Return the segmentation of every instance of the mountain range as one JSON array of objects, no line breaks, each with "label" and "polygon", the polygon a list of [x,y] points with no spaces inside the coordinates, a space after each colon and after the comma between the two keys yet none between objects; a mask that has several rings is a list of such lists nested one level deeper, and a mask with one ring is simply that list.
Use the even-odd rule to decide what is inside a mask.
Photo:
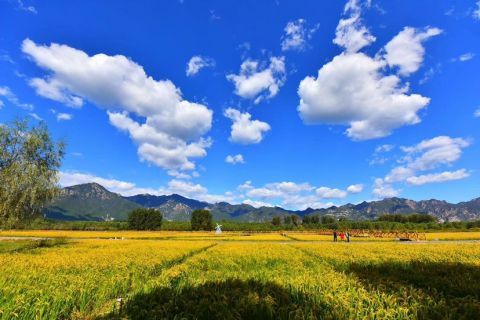
[{"label": "mountain range", "polygon": [[44,211],[46,217],[61,220],[91,220],[96,221],[125,220],[129,212],[137,208],[145,207],[158,209],[163,213],[165,220],[178,221],[189,221],[192,210],[199,209],[207,209],[211,211],[215,220],[233,220],[247,222],[257,222],[270,221],[274,216],[297,215],[301,217],[314,214],[331,216],[353,220],[367,220],[374,219],[383,214],[399,214],[422,213],[435,216],[441,221],[456,221],[480,219],[480,198],[454,204],[436,199],[417,201],[401,198],[388,198],[383,200],[336,206],[323,209],[314,209],[310,208],[300,211],[287,210],[280,207],[264,207],[256,208],[247,204],[230,204],[226,202],[221,202],[213,204],[184,197],[177,194],[156,196],[147,194],[142,194],[126,197],[109,191],[98,183],[89,183],[63,188],[60,194]]}]

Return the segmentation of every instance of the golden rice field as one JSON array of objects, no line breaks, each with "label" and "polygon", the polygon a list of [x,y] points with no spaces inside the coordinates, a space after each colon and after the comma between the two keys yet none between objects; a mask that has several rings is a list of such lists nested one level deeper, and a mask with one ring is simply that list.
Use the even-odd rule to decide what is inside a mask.
[{"label": "golden rice field", "polygon": [[209,240],[213,239],[218,240],[237,240],[254,241],[258,240],[269,241],[282,241],[289,240],[277,232],[267,233],[253,233],[253,234],[242,232],[227,232],[217,235],[213,232],[197,231],[193,232],[175,231],[81,231],[33,230],[4,230],[0,232],[0,237],[25,237],[48,238],[62,238],[85,239],[89,238],[94,239],[159,239],[166,240],[170,239],[181,240]]},{"label": "golden rice field", "polygon": [[[157,233],[165,236],[146,237],[144,232],[122,232],[124,240],[105,239],[92,232],[90,237],[71,232],[35,231],[0,232],[0,237],[12,236],[11,240],[0,240],[0,319],[477,319],[480,312],[480,242],[425,242],[411,243],[364,241],[353,243],[322,241],[303,242],[279,234],[258,234],[247,236],[236,234],[225,234],[226,242],[210,233]],[[56,238],[49,240],[18,240],[21,235],[27,236]],[[239,241],[235,238],[249,238],[253,241]],[[113,237],[122,238],[114,231]],[[183,240],[192,237],[195,241]]]},{"label": "golden rice field", "polygon": [[[0,230],[0,238],[5,237],[24,237],[47,238],[100,239],[146,239],[177,240],[214,240],[272,241],[286,241],[290,240],[305,241],[331,241],[333,236],[320,234],[313,232],[300,232],[296,231],[280,232],[251,233],[247,232],[223,232],[220,236],[213,232],[199,231],[192,232],[178,231],[99,231],[55,230]],[[434,232],[432,233],[425,233],[426,239],[430,241],[455,240],[480,240],[480,232]],[[395,238],[363,237],[351,237],[351,242],[360,241],[395,241]]]}]

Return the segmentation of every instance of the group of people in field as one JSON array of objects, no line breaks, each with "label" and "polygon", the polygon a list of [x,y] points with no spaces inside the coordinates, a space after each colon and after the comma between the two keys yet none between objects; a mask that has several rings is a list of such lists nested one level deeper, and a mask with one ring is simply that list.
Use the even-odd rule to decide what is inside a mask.
[{"label": "group of people in field", "polygon": [[348,231],[344,233],[345,232],[341,232],[337,233],[337,231],[334,231],[333,234],[333,241],[336,242],[338,241],[338,238],[339,236],[341,241],[345,241],[350,242],[350,235]]}]

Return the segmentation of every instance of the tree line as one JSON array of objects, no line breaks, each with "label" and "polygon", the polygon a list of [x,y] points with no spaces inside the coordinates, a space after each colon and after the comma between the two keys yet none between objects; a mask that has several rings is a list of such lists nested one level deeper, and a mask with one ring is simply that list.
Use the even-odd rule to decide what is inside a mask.
[{"label": "tree line", "polygon": [[[129,213],[127,222],[128,224],[128,229],[135,230],[161,230],[163,219],[163,215],[159,210],[152,208],[138,208]],[[190,229],[195,231],[202,230],[209,231],[213,229],[213,218],[211,212],[208,210],[194,210],[191,215],[190,225]]]}]

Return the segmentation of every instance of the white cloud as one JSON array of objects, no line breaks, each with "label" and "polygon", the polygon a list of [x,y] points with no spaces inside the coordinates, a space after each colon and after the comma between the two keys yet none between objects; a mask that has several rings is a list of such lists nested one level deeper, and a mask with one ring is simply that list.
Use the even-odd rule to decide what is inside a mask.
[{"label": "white cloud", "polygon": [[213,67],[215,66],[215,62],[212,58],[199,56],[193,56],[189,61],[187,64],[186,73],[187,76],[193,76],[197,74],[201,69],[208,67]]},{"label": "white cloud", "polygon": [[273,205],[267,202],[255,200],[247,199],[246,199],[241,203],[250,205],[256,208],[265,207],[273,207]]},{"label": "white cloud", "polygon": [[388,184],[386,184],[381,178],[375,180],[373,192],[372,192],[375,197],[380,199],[387,198],[395,197],[399,195],[401,191],[402,190],[394,189],[392,185]]},{"label": "white cloud", "polygon": [[473,17],[476,19],[480,20],[480,0],[477,0],[476,4],[476,8],[473,12]]},{"label": "white cloud", "polygon": [[448,136],[438,136],[431,139],[425,140],[415,145],[407,147],[400,147],[404,154],[403,158],[398,161],[402,164],[391,169],[384,178],[378,178],[375,180],[373,194],[378,197],[389,197],[393,194],[397,195],[400,191],[395,189],[393,185],[397,183],[406,183],[410,185],[421,185],[429,183],[437,183],[466,178],[471,174],[465,169],[460,169],[455,171],[433,172],[419,175],[420,172],[435,170],[443,166],[451,166],[455,162],[460,159],[464,149],[470,145],[470,142],[461,138],[452,138]]},{"label": "white cloud", "polygon": [[[60,102],[80,106],[84,99],[108,110],[110,122],[119,129],[127,132],[138,146],[138,153],[141,159],[170,170],[192,170],[196,167],[191,158],[204,157],[212,141],[201,137],[210,130],[213,112],[204,105],[184,100],[179,89],[170,80],[155,80],[146,74],[143,67],[123,55],[110,56],[105,54],[98,54],[91,56],[80,50],[54,43],[49,46],[39,45],[26,38],[22,45],[22,50],[40,67],[51,73],[45,79],[35,78],[29,82],[37,89],[38,94]],[[132,113],[144,120],[144,124],[134,120],[128,113]]]},{"label": "white cloud", "polygon": [[309,28],[305,19],[299,19],[297,20],[288,22],[284,29],[285,33],[282,37],[281,47],[283,51],[294,50],[300,51],[304,50],[307,46],[307,40],[309,40],[318,29],[319,25],[318,24],[310,28]]},{"label": "white cloud", "polygon": [[238,190],[244,192],[242,191],[246,191],[254,188],[252,184],[252,181],[248,180],[249,181],[246,181],[242,184],[237,187]]},{"label": "white cloud", "polygon": [[362,184],[355,184],[348,186],[347,189],[346,188],[347,192],[355,194],[355,193],[359,193],[363,191],[364,187],[364,185]]},{"label": "white cloud", "polygon": [[318,187],[315,192],[320,198],[327,199],[344,198],[348,195],[346,191],[334,188],[324,187]]},{"label": "white cloud", "polygon": [[8,101],[14,105],[15,105],[23,109],[31,111],[34,109],[34,106],[31,104],[20,102],[20,101],[15,94],[11,91],[9,87],[5,86],[0,86],[0,97],[4,97]]},{"label": "white cloud", "polygon": [[216,14],[215,10],[210,10],[210,19],[213,20],[220,20],[221,18],[220,16]]},{"label": "white cloud", "polygon": [[168,189],[173,193],[175,193],[188,196],[193,196],[201,194],[206,194],[208,190],[204,187],[199,184],[192,183],[187,181],[172,179],[174,180],[169,181],[168,185]]},{"label": "white cloud", "polygon": [[334,205],[332,202],[324,202],[323,199],[345,198],[350,193],[357,193],[363,190],[363,184],[355,184],[351,185],[345,190],[326,187],[317,188],[308,183],[297,183],[289,181],[268,183],[260,187],[253,186],[251,181],[246,181],[236,189],[244,194],[244,197],[253,201],[262,201],[269,200],[269,203],[275,203],[284,207],[297,210],[303,210],[307,208],[325,208]]},{"label": "white cloud", "polygon": [[156,124],[150,122],[151,118],[144,124],[140,124],[132,119],[125,113],[114,113],[108,112],[110,122],[116,127],[123,131],[128,132],[132,139],[139,144],[138,153],[141,159],[155,164],[160,167],[169,169],[190,170],[195,169],[195,165],[189,158],[206,157],[206,150],[211,144],[211,140],[201,138],[195,142],[188,143],[184,140],[170,135],[157,129]]},{"label": "white cloud", "polygon": [[470,142],[462,138],[452,138],[448,136],[440,136],[427,140],[422,140],[419,144],[409,147],[403,147],[402,150],[408,155],[403,159],[408,163],[408,167],[415,170],[425,170],[434,169],[443,164],[445,165],[449,165],[458,160],[461,156],[463,149],[469,146]]},{"label": "white cloud", "polygon": [[282,206],[292,209],[299,210],[304,210],[308,208],[319,209],[324,208],[328,208],[335,205],[333,202],[326,202],[320,201],[319,197],[315,195],[292,195],[282,201]]},{"label": "white cloud", "polygon": [[417,82],[421,85],[422,85],[428,82],[434,75],[440,71],[441,65],[439,64],[436,65],[438,66],[428,68],[424,73],[423,77]]},{"label": "white cloud", "polygon": [[17,5],[18,9],[34,14],[36,14],[38,13],[35,7],[30,5],[25,5],[24,1],[22,0],[17,0]]},{"label": "white cloud", "polygon": [[406,181],[408,184],[415,185],[422,185],[430,183],[439,183],[448,181],[464,179],[470,176],[470,173],[465,169],[461,169],[454,171],[446,171],[439,173],[429,174],[417,176],[412,176],[407,178]]},{"label": "white cloud", "polygon": [[0,53],[0,61],[2,61],[7,62],[11,64],[15,64],[15,61],[11,58],[9,54],[5,53]]},{"label": "white cloud", "polygon": [[299,193],[299,192],[312,190],[314,189],[311,185],[307,183],[303,183],[299,184],[292,182],[278,182],[280,183],[275,183],[267,184],[268,187],[277,189],[281,191],[282,193],[286,194]]},{"label": "white cloud", "polygon": [[393,67],[395,66],[399,68],[399,75],[407,76],[418,70],[422,63],[424,58],[425,50],[422,43],[432,37],[441,34],[442,30],[430,27],[421,30],[410,27],[406,27],[385,45],[385,55],[384,57],[389,66]]},{"label": "white cloud", "polygon": [[54,79],[47,80],[40,78],[34,78],[29,80],[29,84],[35,89],[37,94],[46,98],[56,101],[60,102],[68,106],[75,108],[79,108],[83,106],[83,100],[76,96],[69,94],[63,87],[62,83]]},{"label": "white cloud", "polygon": [[457,58],[453,58],[452,60],[453,62],[458,61],[463,62],[468,61],[474,58],[475,56],[475,54],[471,52],[469,52],[461,55]]},{"label": "white cloud", "polygon": [[415,172],[412,168],[408,168],[403,166],[399,166],[394,168],[385,176],[384,181],[388,183],[392,183],[406,180],[408,177],[412,176]]},{"label": "white cloud", "polygon": [[[168,169],[167,174],[174,177],[178,179],[191,179],[192,177],[192,176],[184,172],[176,170],[169,170]],[[193,174],[196,172],[194,171],[192,174]]]},{"label": "white cloud", "polygon": [[[417,68],[423,59],[424,50],[421,42],[441,31],[436,28],[428,28],[423,33],[411,28],[406,28],[389,43],[388,54],[382,54],[388,50],[383,49],[373,57],[358,51],[375,40],[363,24],[360,18],[362,7],[370,7],[370,1],[364,3],[356,0],[349,0],[345,7],[345,14],[350,16],[340,20],[334,42],[346,49],[319,69],[317,77],[308,76],[300,82],[298,90],[300,101],[298,108],[300,116],[306,124],[329,124],[350,126],[345,133],[354,140],[365,140],[388,136],[396,129],[403,126],[416,124],[421,121],[417,113],[429,103],[430,99],[417,94],[410,94],[409,84],[403,82],[400,76]],[[415,57],[408,60],[402,60],[393,53],[397,53],[401,50]],[[402,66],[399,76],[386,68],[389,64]],[[400,47],[398,43],[404,38],[407,48]]]},{"label": "white cloud", "polygon": [[298,110],[303,120],[308,124],[320,123],[350,125],[346,131],[347,135],[355,140],[364,140],[388,136],[395,129],[405,125],[412,125],[421,121],[417,113],[429,103],[430,99],[417,94],[407,94],[409,86],[401,86],[401,80],[395,75],[383,76],[382,71],[386,63],[382,60],[373,59],[362,53],[348,54],[342,53],[321,68],[316,79],[312,77],[307,77],[301,81],[298,92],[301,99]]},{"label": "white cloud", "polygon": [[284,83],[286,78],[284,57],[270,57],[270,63],[266,68],[261,68],[259,61],[249,60],[244,61],[241,65],[239,74],[228,74],[227,79],[235,84],[235,94],[246,99],[255,99],[254,103],[258,103],[265,99],[273,98],[278,93],[280,88]]},{"label": "white cloud", "polygon": [[174,180],[169,181],[166,190],[169,193],[175,193],[191,198],[198,200],[205,201],[210,203],[227,202],[236,202],[236,197],[233,195],[227,192],[224,194],[210,194],[207,188],[199,184],[196,184],[191,182],[173,179]]},{"label": "white cloud", "polygon": [[242,154],[238,154],[236,155],[227,155],[226,159],[225,160],[226,162],[234,165],[237,164],[241,164],[245,163],[244,159]]},{"label": "white cloud", "polygon": [[29,113],[29,115],[33,118],[38,121],[43,121],[43,120],[38,114],[31,112],[33,113]]},{"label": "white cloud", "polygon": [[232,108],[228,108],[224,113],[225,116],[233,121],[231,128],[230,141],[237,143],[244,144],[253,144],[261,142],[265,133],[271,129],[270,125],[268,123],[257,120],[251,120],[251,116],[248,112],[242,113],[237,110]]},{"label": "white cloud", "polygon": [[396,146],[389,144],[384,144],[379,146],[375,149],[375,153],[390,152],[388,151],[394,150],[392,149]]},{"label": "white cloud", "polygon": [[70,120],[74,117],[73,116],[72,114],[64,113],[58,113],[56,116],[57,121],[65,121]]},{"label": "white cloud", "polygon": [[385,163],[391,159],[384,154],[391,152],[395,147],[396,146],[389,144],[384,144],[375,148],[375,150],[369,163],[371,165],[380,165]]},{"label": "white cloud", "polygon": [[319,196],[315,194],[315,188],[308,183],[297,183],[288,181],[280,182],[268,183],[261,187],[254,187],[250,181],[247,181],[236,189],[246,193],[242,196],[248,199],[244,202],[250,203],[265,204],[265,200],[269,200],[268,204],[272,207],[274,203],[283,207],[296,210],[303,210],[309,207],[314,208],[324,208],[333,205],[332,203],[324,203]]},{"label": "white cloud", "polygon": [[245,185],[240,186],[247,191],[246,195],[250,197],[266,199],[273,198],[283,198],[285,199],[290,197],[293,195],[306,191],[310,191],[314,188],[307,183],[303,183],[299,184],[294,182],[281,182],[269,183],[260,188],[255,188],[252,186],[250,181],[247,181]]},{"label": "white cloud", "polygon": [[246,194],[247,196],[257,198],[266,199],[279,198],[283,196],[283,193],[279,190],[274,189],[266,187],[261,187],[263,188],[256,188],[249,190]]},{"label": "white cloud", "polygon": [[[336,36],[333,42],[342,47],[349,53],[354,53],[358,51],[376,40],[376,39],[362,23],[361,18],[361,4],[356,0],[349,0],[345,6],[344,13],[347,17],[341,19],[338,24],[336,30]],[[369,6],[369,2],[366,2],[367,6]]]},{"label": "white cloud", "polygon": [[480,108],[478,108],[474,113],[474,117],[480,118]]}]

